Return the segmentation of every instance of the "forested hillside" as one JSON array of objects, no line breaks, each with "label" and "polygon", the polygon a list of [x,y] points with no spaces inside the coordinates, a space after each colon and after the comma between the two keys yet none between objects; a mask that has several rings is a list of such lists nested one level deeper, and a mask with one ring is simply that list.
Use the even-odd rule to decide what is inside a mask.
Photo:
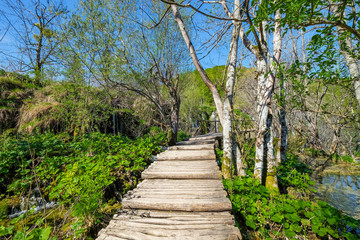
[{"label": "forested hillside", "polygon": [[113,215],[120,211],[124,195],[142,181],[140,173],[156,160],[156,154],[188,137],[218,131],[222,137],[215,150],[225,189],[233,207],[232,212],[243,239],[360,239],[360,69],[360,1],[337,0],[315,1],[306,0],[244,1],[153,0],[149,1],[109,0],[53,0],[0,0],[0,154],[0,239],[95,239],[100,229],[106,227]]}]

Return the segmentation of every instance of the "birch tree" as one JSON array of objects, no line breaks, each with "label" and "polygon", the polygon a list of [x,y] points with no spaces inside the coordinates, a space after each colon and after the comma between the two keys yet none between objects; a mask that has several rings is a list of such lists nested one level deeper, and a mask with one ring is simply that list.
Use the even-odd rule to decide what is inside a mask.
[{"label": "birch tree", "polygon": [[[270,187],[276,189],[278,188],[277,184],[275,156],[273,142],[273,133],[272,122],[273,118],[272,97],[274,88],[275,78],[273,63],[273,58],[269,48],[267,31],[268,19],[266,18],[255,18],[250,11],[250,1],[244,1],[242,5],[243,10],[246,16],[246,20],[249,27],[249,31],[245,31],[243,24],[240,30],[240,36],[244,45],[256,58],[257,82],[257,110],[258,130],[256,138],[256,147],[255,160],[254,177]],[[280,59],[281,45],[281,38],[280,31],[277,27],[274,36],[274,54]],[[249,34],[250,32],[253,36],[255,40],[253,43],[249,38]],[[253,4],[256,9],[256,2]],[[254,13],[259,14],[258,13],[255,9]]]},{"label": "birch tree", "polygon": [[[227,6],[226,7],[227,14],[233,25],[229,55],[229,63],[225,91],[226,95],[223,101],[215,84],[210,79],[203,68],[198,58],[196,51],[185,26],[184,22],[178,9],[178,4],[173,1],[169,1],[161,0],[171,5],[174,17],[179,27],[180,31],[187,46],[194,65],[198,71],[203,81],[209,89],[211,91],[215,104],[220,121],[223,128],[223,150],[224,150],[222,166],[222,174],[225,179],[231,178],[232,172],[232,162],[234,158],[233,153],[233,147],[234,141],[233,141],[231,120],[233,91],[236,78],[236,69],[240,24],[239,22],[241,9],[239,0],[235,0],[233,6],[234,11],[231,13]],[[240,161],[236,164],[240,166],[242,165],[240,156],[237,157]],[[227,5],[225,1],[220,1],[225,5]],[[237,150],[238,154],[241,152]],[[238,169],[239,173],[240,169]]]}]

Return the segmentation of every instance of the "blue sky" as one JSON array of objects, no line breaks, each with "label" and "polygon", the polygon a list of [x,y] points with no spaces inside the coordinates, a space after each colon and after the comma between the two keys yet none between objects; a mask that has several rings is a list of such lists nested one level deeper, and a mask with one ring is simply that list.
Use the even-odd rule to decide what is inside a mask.
[{"label": "blue sky", "polygon": [[[11,59],[9,56],[21,57],[16,46],[16,40],[15,36],[14,29],[10,29],[4,37],[0,43],[0,67],[10,70],[13,70],[14,64],[10,65]],[[211,51],[211,53],[206,56],[202,58],[203,55],[199,51],[199,57],[204,68],[208,68],[219,65],[224,65],[226,64],[229,48],[229,43],[228,38],[229,37],[225,36],[226,40],[224,41]],[[196,48],[200,47],[201,43],[206,41],[210,35],[202,31],[198,31],[197,33],[192,35],[192,40],[195,47]],[[63,0],[64,5],[66,5],[68,10],[73,13],[76,9],[77,1],[67,0]],[[7,21],[0,21],[0,36],[4,36],[3,35],[8,27]],[[196,13],[193,21],[197,24],[204,20],[205,18]],[[3,1],[5,0],[0,0],[1,5],[3,6],[2,11],[7,12],[9,11]],[[251,60],[243,61],[243,65],[250,67],[251,63]],[[189,62],[189,68],[194,69],[190,60]],[[13,24],[16,25],[16,20],[13,20]],[[30,3],[30,1],[24,1],[24,3]],[[209,48],[202,51],[207,52]],[[228,33],[230,34],[231,28]]]}]

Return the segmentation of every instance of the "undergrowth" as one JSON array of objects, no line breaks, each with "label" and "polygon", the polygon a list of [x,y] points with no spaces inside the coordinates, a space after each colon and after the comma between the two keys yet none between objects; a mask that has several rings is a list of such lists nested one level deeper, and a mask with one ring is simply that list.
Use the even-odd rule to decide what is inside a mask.
[{"label": "undergrowth", "polygon": [[[0,239],[52,239],[58,237],[58,239],[74,238],[81,239],[95,237],[98,229],[102,228],[105,221],[121,206],[120,202],[124,193],[135,187],[139,180],[142,172],[151,162],[151,157],[161,151],[160,147],[166,140],[164,134],[148,135],[134,140],[118,135],[95,133],[74,137],[67,134],[57,134],[48,133],[39,135],[2,136],[0,147],[0,188],[1,192],[0,199]],[[36,192],[38,197],[48,202],[53,201],[57,202],[57,207],[34,212],[31,200]],[[5,217],[10,214],[12,209],[31,210],[12,220]]]},{"label": "undergrowth", "polygon": [[325,202],[314,199],[312,186],[314,182],[310,180],[309,174],[312,172],[293,155],[289,154],[288,160],[278,167],[278,176],[280,192],[275,191],[271,191],[251,176],[243,177],[236,177],[231,180],[224,180],[224,185],[228,193],[233,206],[233,211],[237,220],[237,224],[241,231],[245,239],[347,239],[351,240],[360,239],[360,221],[342,214],[336,209]]}]

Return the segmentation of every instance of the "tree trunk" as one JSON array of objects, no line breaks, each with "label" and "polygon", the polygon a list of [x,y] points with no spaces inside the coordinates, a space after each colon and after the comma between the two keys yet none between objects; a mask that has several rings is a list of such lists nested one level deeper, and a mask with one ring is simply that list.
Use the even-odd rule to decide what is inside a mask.
[{"label": "tree trunk", "polygon": [[[280,98],[279,103],[280,107],[279,116],[279,120],[281,129],[280,138],[279,160],[281,160],[277,162],[285,162],[287,158],[288,129],[287,126],[285,106],[285,84],[282,72],[276,74],[276,76],[279,80],[280,84],[280,92],[279,94]],[[277,11],[275,15],[275,26],[273,37],[274,55],[274,59],[278,67],[281,68],[280,63],[282,43],[281,31],[280,26],[280,22],[276,20],[280,20],[281,16],[280,11]]]},{"label": "tree trunk", "polygon": [[[258,80],[257,101],[258,123],[258,132],[256,142],[256,147],[255,162],[254,175],[256,179],[260,180],[262,184],[274,189],[278,189],[276,173],[276,163],[274,151],[272,125],[273,113],[271,100],[274,86],[275,77],[273,73],[269,74],[269,70],[273,70],[269,63],[270,57],[268,53],[264,52],[263,54],[258,56],[256,62],[258,74],[257,78]],[[267,48],[263,47],[264,51]]]},{"label": "tree trunk", "polygon": [[[234,160],[233,147],[237,144],[233,141],[232,124],[231,120],[233,103],[232,102],[234,86],[236,77],[236,66],[238,46],[240,27],[238,22],[233,21],[233,26],[231,42],[230,46],[229,59],[229,65],[227,71],[227,78],[225,91],[226,95],[224,100],[223,123],[223,161],[222,165],[223,177],[227,179],[231,178],[232,169],[231,166],[231,162]],[[234,18],[239,19],[240,17],[240,0],[234,0]],[[241,167],[241,161],[239,164]]]},{"label": "tree trunk", "polygon": [[[270,68],[271,72],[268,84],[269,98],[267,102],[269,109],[267,120],[267,131],[266,135],[267,149],[267,169],[266,180],[265,185],[269,188],[273,190],[278,191],[278,185],[276,168],[277,164],[274,152],[273,135],[273,130],[272,123],[273,113],[271,103],[271,97],[274,86],[277,76],[278,68],[281,71],[280,59],[281,55],[282,42],[280,25],[279,21],[281,17],[280,11],[276,11],[275,16],[275,23],[273,35],[273,58],[269,57],[271,65]],[[284,107],[279,111],[283,111],[280,115],[281,131],[281,136],[280,156],[285,156],[286,160],[286,147],[287,141],[283,141],[287,138],[287,131],[283,128],[287,128],[286,123]],[[285,144],[285,148],[284,148],[283,144]],[[281,151],[285,150],[285,153]]]},{"label": "tree trunk", "polygon": [[266,161],[267,152],[267,144],[265,136],[268,130],[267,127],[267,121],[269,113],[269,108],[267,103],[269,96],[268,90],[266,84],[269,76],[265,77],[265,75],[268,71],[267,70],[267,65],[265,57],[259,57],[256,59],[257,77],[257,84],[258,82],[257,91],[257,102],[258,124],[258,131],[256,139],[255,162],[254,173],[254,177],[264,183],[263,179],[264,169]]},{"label": "tree trunk", "polygon": [[42,65],[41,54],[43,46],[43,25],[42,27],[40,22],[39,32],[39,36],[37,44],[36,53],[35,63],[34,72],[35,77],[34,79],[36,84],[39,84],[41,79]]},{"label": "tree trunk", "polygon": [[180,103],[180,99],[176,99],[175,102],[172,107],[171,112],[171,136],[168,143],[169,145],[170,146],[175,145],[177,141],[178,132],[179,126],[179,119]]}]

